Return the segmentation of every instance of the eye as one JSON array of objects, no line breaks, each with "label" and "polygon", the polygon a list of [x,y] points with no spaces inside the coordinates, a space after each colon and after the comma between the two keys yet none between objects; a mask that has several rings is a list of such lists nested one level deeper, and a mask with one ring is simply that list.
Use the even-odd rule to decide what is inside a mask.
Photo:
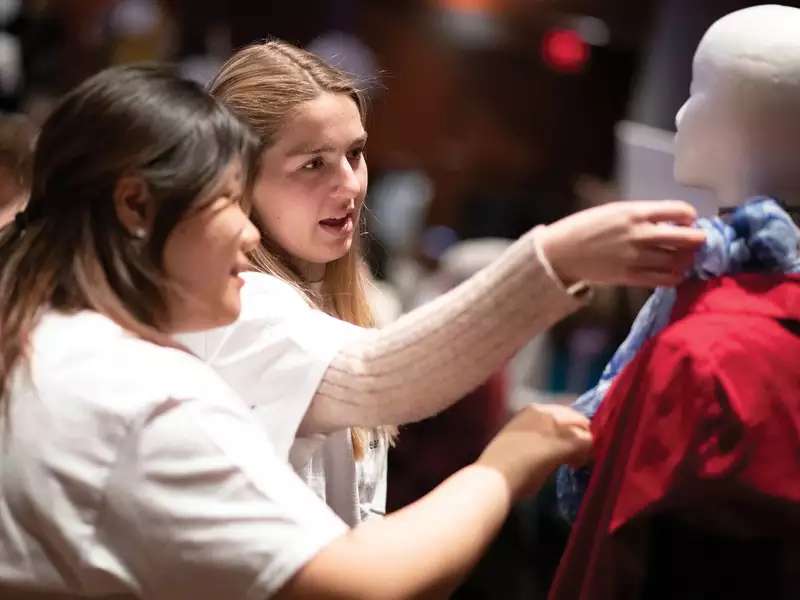
[{"label": "eye", "polygon": [[324,166],[324,160],[320,157],[316,157],[301,166],[301,170],[318,170]]},{"label": "eye", "polygon": [[360,146],[350,150],[348,153],[348,159],[351,161],[358,161],[363,155],[365,150],[365,146]]},{"label": "eye", "polygon": [[219,198],[225,200],[226,202],[234,204],[239,202],[241,199],[241,190],[232,188],[222,190],[219,194]]}]

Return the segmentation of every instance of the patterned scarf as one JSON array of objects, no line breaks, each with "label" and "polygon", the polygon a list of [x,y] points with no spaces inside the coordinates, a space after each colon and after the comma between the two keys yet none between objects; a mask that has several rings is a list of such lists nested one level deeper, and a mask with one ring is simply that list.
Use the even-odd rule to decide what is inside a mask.
[{"label": "patterned scarf", "polygon": [[[709,279],[723,275],[745,272],[775,272],[800,273],[800,257],[798,250],[800,231],[790,217],[775,200],[765,197],[757,197],[749,200],[735,210],[730,217],[718,217],[697,220],[696,226],[706,232],[706,242],[696,255],[694,265],[687,274],[687,278]],[[660,287],[647,301],[635,319],[629,334],[617,350],[604,370],[597,385],[583,394],[572,407],[590,418],[596,413],[617,376],[632,360],[645,342],[656,335],[668,324],[676,298],[676,289]],[[590,470],[586,468],[576,470],[561,466],[556,478],[559,512],[569,521],[574,521],[589,480]]]}]

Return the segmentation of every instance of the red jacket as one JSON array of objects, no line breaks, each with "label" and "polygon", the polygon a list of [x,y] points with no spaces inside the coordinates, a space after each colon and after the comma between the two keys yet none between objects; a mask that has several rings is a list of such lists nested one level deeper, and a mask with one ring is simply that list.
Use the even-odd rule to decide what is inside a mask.
[{"label": "red jacket", "polygon": [[800,598],[800,276],[746,274],[707,281],[690,281],[681,286],[669,326],[647,343],[614,383],[592,423],[596,440],[594,472],[550,594],[551,600],[613,600],[669,598]]}]

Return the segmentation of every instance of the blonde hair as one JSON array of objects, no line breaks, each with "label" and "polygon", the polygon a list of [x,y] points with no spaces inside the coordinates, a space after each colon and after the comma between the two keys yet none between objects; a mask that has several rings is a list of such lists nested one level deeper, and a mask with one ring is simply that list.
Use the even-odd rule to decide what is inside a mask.
[{"label": "blonde hair", "polygon": [[[280,129],[298,106],[314,99],[323,93],[345,94],[355,102],[364,125],[366,114],[366,98],[350,76],[328,64],[316,55],[279,40],[271,40],[247,46],[235,53],[223,66],[209,86],[210,92],[225,103],[234,113],[250,125],[260,138],[262,150],[273,145]],[[310,304],[336,317],[362,327],[372,327],[375,323],[367,297],[368,273],[362,257],[360,240],[364,233],[363,220],[359,222],[349,251],[342,257],[326,265],[325,273],[319,293],[315,292],[292,265],[291,257],[270,238],[255,212],[250,216],[262,233],[262,244],[251,253],[251,260],[257,269],[281,278],[301,291]],[[371,431],[360,428],[350,428],[355,459],[362,459]],[[374,432],[392,444],[397,431],[395,427],[381,427]],[[252,189],[252,178],[248,183],[248,189]]]}]

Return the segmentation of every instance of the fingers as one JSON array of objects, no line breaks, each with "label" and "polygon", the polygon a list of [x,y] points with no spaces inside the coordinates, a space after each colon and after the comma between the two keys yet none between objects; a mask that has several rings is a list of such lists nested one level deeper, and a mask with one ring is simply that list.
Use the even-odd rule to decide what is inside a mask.
[{"label": "fingers", "polygon": [[653,222],[653,223],[665,221],[675,223],[681,225],[690,225],[696,220],[697,216],[696,209],[686,202],[673,200],[665,200],[663,201],[644,201],[636,202],[635,206],[638,216],[641,220]]},{"label": "fingers", "polygon": [[706,237],[705,233],[699,229],[665,223],[646,223],[640,225],[637,229],[637,244],[647,246],[655,246],[679,249],[695,249],[702,245],[705,241]]},{"label": "fingers", "polygon": [[631,266],[632,268],[645,271],[674,272],[680,274],[684,274],[694,261],[694,251],[678,250],[656,246],[639,249]]},{"label": "fingers", "polygon": [[574,454],[565,461],[564,464],[568,465],[574,469],[578,469],[588,463],[592,458],[592,453],[594,449],[592,445],[592,436],[588,431],[578,434],[581,435],[580,444]]},{"label": "fingers", "polygon": [[576,467],[586,463],[590,457],[592,450],[593,439],[590,427],[591,423],[588,418],[571,408],[564,406],[546,404],[548,405],[533,405],[538,412],[548,414],[551,418],[559,433],[556,435],[567,445],[562,448],[565,452],[560,456],[559,461]]},{"label": "fingers", "polygon": [[679,284],[685,277],[694,262],[694,249],[663,247],[649,244],[638,248],[622,278],[622,283],[628,285],[646,287],[673,286]]},{"label": "fingers", "polygon": [[572,431],[575,439],[575,450],[565,463],[574,468],[579,468],[589,461],[592,455],[593,447],[593,438],[591,433],[588,429],[576,428]]},{"label": "fingers", "polygon": [[575,427],[587,429],[590,427],[590,420],[582,414],[575,410],[569,407],[555,404],[534,404],[533,407],[540,412],[548,413],[559,426],[568,427]]}]

